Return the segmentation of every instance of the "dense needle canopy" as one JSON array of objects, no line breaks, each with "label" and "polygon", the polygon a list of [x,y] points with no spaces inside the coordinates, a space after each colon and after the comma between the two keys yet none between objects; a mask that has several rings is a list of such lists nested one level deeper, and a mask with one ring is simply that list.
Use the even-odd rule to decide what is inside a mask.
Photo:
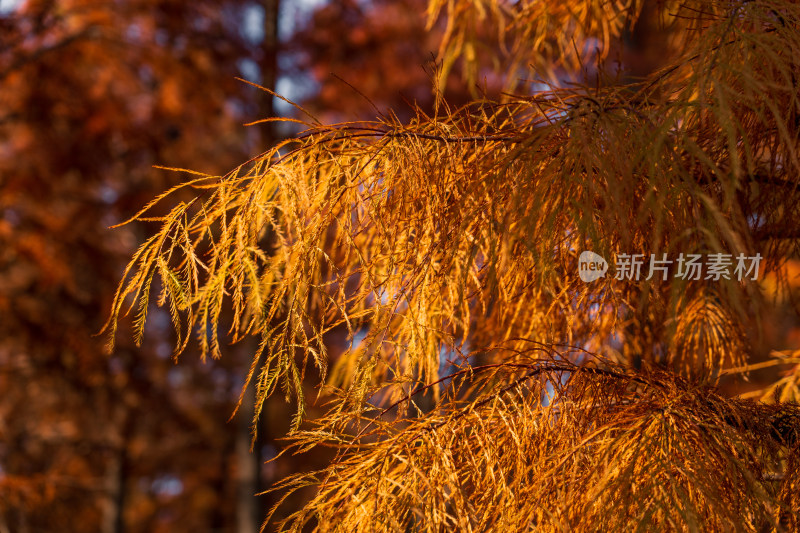
[{"label": "dense needle canopy", "polygon": [[[714,388],[721,376],[746,372],[766,300],[759,276],[787,286],[785,262],[796,257],[800,225],[798,58],[800,54],[800,6],[784,1],[659,2],[654,16],[665,29],[665,65],[638,81],[612,69],[612,53],[637,23],[643,2],[429,1],[430,21],[445,17],[447,27],[440,51],[440,81],[458,62],[469,83],[477,83],[475,102],[453,109],[442,99],[431,114],[420,111],[407,123],[385,113],[372,122],[326,125],[306,114],[303,132],[223,176],[199,175],[156,199],[132,218],[161,224],[131,260],[107,326],[113,338],[118,316],[131,301],[138,338],[142,333],[151,296],[170,310],[180,351],[195,338],[205,355],[223,356],[219,318],[224,308],[232,308],[231,340],[253,335],[260,341],[249,376],[258,386],[258,404],[278,389],[298,404],[293,442],[301,449],[322,444],[341,447],[339,456],[325,471],[289,478],[283,487],[318,486],[318,496],[284,526],[297,530],[309,522],[325,530],[486,530],[490,528],[564,530],[688,529],[749,531],[797,526],[797,380],[793,372],[763,393],[772,403],[733,398]],[[612,262],[641,253],[645,273],[655,258],[690,255],[761,259],[758,275],[680,277],[673,268],[648,279],[609,275],[587,284],[579,275],[579,255],[589,249]],[[312,368],[334,397],[328,415],[303,425],[303,381]],[[325,335],[344,326],[356,341],[334,362],[327,357]],[[480,97],[480,76],[506,76],[507,93],[498,101]],[[194,200],[173,204],[167,216],[149,214],[187,187],[198,190]],[[780,352],[770,364],[797,364],[796,353]]]}]

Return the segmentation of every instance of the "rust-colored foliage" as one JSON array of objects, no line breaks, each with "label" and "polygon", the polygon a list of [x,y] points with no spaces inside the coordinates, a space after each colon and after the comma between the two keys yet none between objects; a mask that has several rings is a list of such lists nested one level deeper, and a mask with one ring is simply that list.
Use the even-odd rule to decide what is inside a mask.
[{"label": "rust-colored foliage", "polygon": [[[768,366],[798,365],[797,352],[776,352],[769,362],[756,362],[754,347],[766,309],[766,291],[756,276],[681,278],[672,270],[649,279],[609,275],[589,283],[579,278],[578,257],[586,249],[608,258],[640,253],[645,258],[691,254],[761,257],[761,275],[769,274],[780,292],[790,294],[787,262],[798,255],[800,190],[798,177],[800,8],[790,1],[661,2],[646,12],[670,38],[663,64],[640,81],[614,74],[606,62],[642,14],[643,2],[506,2],[498,0],[429,1],[430,24],[445,16],[440,81],[459,63],[470,82],[482,68],[496,67],[513,93],[452,108],[444,100],[404,122],[390,115],[373,122],[325,125],[308,114],[305,131],[225,175],[203,174],[162,194],[131,219],[158,222],[161,227],[136,251],[120,286],[107,327],[113,340],[120,313],[133,312],[135,338],[141,339],[151,298],[169,309],[181,352],[195,336],[204,355],[221,356],[220,315],[230,307],[235,318],[225,327],[234,341],[253,335],[259,342],[248,379],[257,384],[257,408],[278,389],[298,405],[291,441],[300,450],[331,444],[341,452],[326,469],[289,478],[281,488],[316,487],[318,495],[281,527],[368,531],[520,529],[614,531],[635,529],[737,531],[786,530],[796,514],[797,381],[793,372],[777,385],[749,392],[761,402],[724,394],[719,381]],[[305,374],[313,368],[335,398],[328,413],[303,426]],[[324,336],[344,327],[355,341],[331,366]],[[164,201],[193,188],[198,195],[155,214]],[[518,81],[523,73],[541,78],[533,91]],[[487,35],[496,35],[492,47],[478,53]],[[485,52],[498,60],[484,66]]]}]

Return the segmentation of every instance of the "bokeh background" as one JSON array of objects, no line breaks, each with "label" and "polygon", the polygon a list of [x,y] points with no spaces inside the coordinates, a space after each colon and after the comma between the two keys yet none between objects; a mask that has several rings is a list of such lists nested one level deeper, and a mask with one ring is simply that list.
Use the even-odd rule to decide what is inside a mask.
[{"label": "bokeh background", "polygon": [[[109,229],[132,215],[157,194],[187,178],[185,173],[154,168],[159,165],[222,175],[297,130],[282,124],[242,125],[269,116],[295,116],[295,108],[235,78],[250,80],[295,100],[325,122],[370,119],[391,109],[403,121],[415,116],[414,105],[429,113],[433,108],[432,82],[443,20],[426,29],[425,0],[0,0],[0,533],[71,532],[256,532],[276,495],[254,496],[291,472],[322,466],[329,458],[323,450],[266,462],[280,453],[293,409],[279,397],[269,399],[251,452],[250,394],[237,415],[231,419],[251,357],[248,342],[229,346],[220,360],[203,360],[190,348],[175,362],[168,315],[153,304],[143,344],[136,347],[124,321],[113,354],[105,350],[106,339],[98,337],[126,263],[153,228],[138,224]],[[629,76],[645,75],[664,61],[662,34],[646,16],[617,53]],[[778,304],[758,352],[766,357],[770,347],[800,346],[800,330],[782,314]],[[456,106],[479,94],[498,97],[501,87],[488,72],[479,88],[467,87],[456,67],[444,86],[447,99]],[[345,334],[329,336],[332,357],[347,346]],[[303,504],[301,492],[279,509],[278,518]]]}]

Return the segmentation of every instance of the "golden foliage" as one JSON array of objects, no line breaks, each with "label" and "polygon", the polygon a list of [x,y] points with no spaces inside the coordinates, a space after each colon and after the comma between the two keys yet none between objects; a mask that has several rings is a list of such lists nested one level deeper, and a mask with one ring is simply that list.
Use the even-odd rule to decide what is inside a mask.
[{"label": "golden foliage", "polygon": [[[160,281],[159,304],[169,305],[181,351],[194,334],[204,354],[219,357],[222,308],[232,307],[234,320],[226,325],[233,342],[251,334],[261,340],[248,379],[257,382],[258,404],[279,388],[299,406],[293,437],[301,449],[324,442],[343,447],[341,457],[325,471],[288,480],[285,487],[318,485],[318,496],[288,525],[291,530],[312,522],[322,529],[399,530],[573,529],[585,524],[608,532],[636,528],[752,531],[783,527],[781,515],[798,511],[787,475],[783,488],[768,477],[796,459],[796,438],[778,427],[795,426],[794,403],[770,405],[729,398],[682,380],[680,374],[711,385],[731,365],[747,365],[751,318],[759,316],[763,297],[756,279],[604,278],[588,284],[578,279],[578,254],[587,249],[609,258],[623,254],[722,254],[763,257],[762,268],[780,275],[800,236],[797,140],[800,128],[796,57],[800,57],[800,6],[785,1],[660,3],[681,28],[680,57],[639,84],[618,83],[598,70],[596,84],[559,87],[451,109],[444,102],[431,117],[419,111],[408,125],[388,116],[372,122],[323,125],[311,118],[304,131],[224,176],[201,176],[157,198],[133,218],[162,224],[131,260],[106,328],[112,333],[130,295],[138,337],[142,333],[154,277]],[[449,30],[443,46],[443,72],[460,56],[472,60],[472,17],[489,19],[519,57],[582,63],[588,58],[561,36],[594,37],[601,52],[638,16],[641,2],[568,3],[448,1]],[[298,431],[303,411],[303,379],[311,363],[339,399],[312,431]],[[329,369],[324,335],[337,327],[361,338]],[[198,197],[157,217],[148,213],[182,187],[199,189]],[[390,406],[391,421],[375,415],[375,405]],[[429,14],[434,19],[446,4],[432,0]],[[581,350],[557,351],[552,347],[568,344]],[[547,356],[531,359],[533,345]]]},{"label": "golden foliage", "polygon": [[[367,437],[347,442],[349,452],[323,472],[292,477],[276,490],[320,483],[320,491],[306,508],[293,517],[288,530],[298,531],[311,522],[324,531],[509,530],[573,531],[591,526],[592,531],[673,530],[680,524],[690,530],[761,531],[764,526],[779,527],[781,513],[794,509],[784,501],[794,477],[779,480],[781,441],[769,421],[779,416],[800,415],[795,405],[771,406],[722,397],[707,387],[693,386],[671,374],[656,372],[630,374],[612,364],[579,366],[564,362],[568,352],[528,351],[524,363],[489,365],[467,368],[450,383],[447,396],[425,417],[409,422],[382,422],[380,417],[364,416],[361,434],[374,427]],[[311,433],[295,436],[298,444],[319,438]]]}]

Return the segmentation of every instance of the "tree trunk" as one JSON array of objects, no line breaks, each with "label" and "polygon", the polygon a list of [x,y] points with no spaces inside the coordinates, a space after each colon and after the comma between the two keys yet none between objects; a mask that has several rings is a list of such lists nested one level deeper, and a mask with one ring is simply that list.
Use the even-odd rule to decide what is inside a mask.
[{"label": "tree trunk", "polygon": [[127,408],[123,408],[121,429],[121,433],[117,449],[106,470],[106,480],[107,502],[104,514],[102,530],[105,533],[124,533],[124,517],[126,490],[128,471],[128,458],[127,447],[132,434],[133,417]]},{"label": "tree trunk", "polygon": [[258,533],[260,527],[259,512],[257,508],[255,495],[258,491],[258,473],[260,469],[260,464],[255,454],[251,452],[252,437],[251,432],[251,424],[254,414],[255,392],[255,385],[251,383],[247,390],[241,406],[237,415],[238,419],[238,426],[236,446],[238,490],[237,499],[237,533]]}]

